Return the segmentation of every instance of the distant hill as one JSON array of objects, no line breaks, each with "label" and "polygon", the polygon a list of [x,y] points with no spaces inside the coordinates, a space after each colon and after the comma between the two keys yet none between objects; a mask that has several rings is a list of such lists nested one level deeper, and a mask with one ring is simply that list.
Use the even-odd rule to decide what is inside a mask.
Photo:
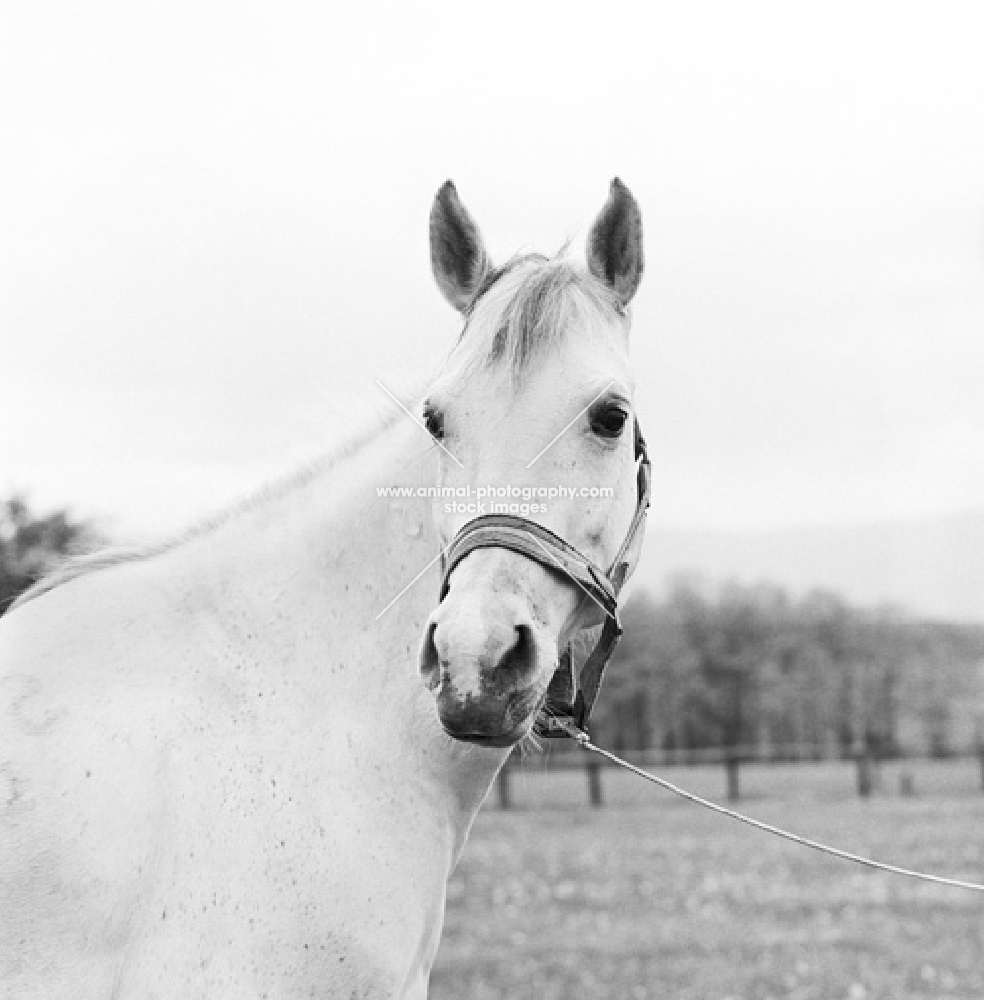
[{"label": "distant hill", "polygon": [[675,530],[650,525],[636,583],[659,589],[675,574],[696,573],[712,581],[768,582],[780,584],[797,594],[816,587],[832,590],[858,605],[899,604],[918,614],[952,619],[984,621],[984,509],[955,515],[844,527],[817,527],[750,532]]}]

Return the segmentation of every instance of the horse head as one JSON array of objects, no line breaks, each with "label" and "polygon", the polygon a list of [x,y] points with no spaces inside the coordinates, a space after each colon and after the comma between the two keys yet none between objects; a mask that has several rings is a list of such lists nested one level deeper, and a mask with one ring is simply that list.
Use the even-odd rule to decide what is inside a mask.
[{"label": "horse head", "polygon": [[[586,269],[562,257],[520,256],[497,268],[492,264],[479,231],[450,181],[439,190],[431,213],[431,257],[435,279],[446,298],[464,317],[464,329],[424,402],[424,419],[438,447],[440,500],[435,504],[437,534],[446,553],[460,551],[447,565],[440,602],[427,621],[419,657],[421,676],[435,695],[442,727],[453,737],[486,746],[506,747],[527,736],[542,709],[563,652],[582,630],[603,624],[615,608],[570,566],[583,558],[591,578],[633,549],[617,572],[616,593],[637,552],[625,542],[640,533],[639,441],[633,404],[634,386],[628,355],[629,303],[638,287],[643,269],[641,214],[628,188],[616,179],[588,237]],[[522,538],[509,546],[499,541],[510,531]],[[455,542],[469,532],[473,543],[465,548]]]}]

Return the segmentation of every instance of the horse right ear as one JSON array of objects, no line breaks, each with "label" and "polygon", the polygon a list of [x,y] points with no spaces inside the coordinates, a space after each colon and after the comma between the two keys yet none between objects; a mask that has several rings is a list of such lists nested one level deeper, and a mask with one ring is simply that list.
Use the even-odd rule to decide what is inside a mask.
[{"label": "horse right ear", "polygon": [[442,293],[454,308],[465,313],[491,267],[480,232],[459,198],[454,184],[448,179],[437,193],[430,215],[430,251],[433,274]]},{"label": "horse right ear", "polygon": [[630,302],[640,283],[644,267],[641,212],[632,194],[620,179],[616,178],[611,183],[608,200],[594,223],[588,239],[587,258],[588,268],[593,275],[612,289],[623,307]]}]

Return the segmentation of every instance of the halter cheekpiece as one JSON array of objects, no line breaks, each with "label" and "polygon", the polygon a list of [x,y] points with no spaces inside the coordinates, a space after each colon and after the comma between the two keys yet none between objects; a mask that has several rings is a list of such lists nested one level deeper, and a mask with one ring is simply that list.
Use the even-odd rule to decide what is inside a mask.
[{"label": "halter cheekpiece", "polygon": [[570,737],[569,724],[584,730],[599,690],[604,671],[622,631],[618,617],[618,595],[631,569],[635,566],[641,549],[651,492],[651,467],[644,439],[637,420],[635,426],[635,457],[637,465],[637,506],[625,539],[607,572],[562,538],[535,522],[519,516],[500,514],[482,515],[466,523],[454,538],[443,561],[440,601],[448,594],[452,570],[470,553],[479,548],[495,547],[509,549],[535,561],[549,569],[563,572],[584,590],[605,612],[604,624],[598,641],[575,679],[570,644],[561,654],[559,666],[550,682],[542,716],[536,727],[537,735],[548,738]]}]

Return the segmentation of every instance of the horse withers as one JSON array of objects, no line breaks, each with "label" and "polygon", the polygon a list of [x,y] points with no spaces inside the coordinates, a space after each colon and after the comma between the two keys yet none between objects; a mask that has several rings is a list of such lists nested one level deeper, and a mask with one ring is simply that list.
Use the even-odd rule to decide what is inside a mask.
[{"label": "horse withers", "polygon": [[[509,750],[542,720],[563,650],[582,629],[604,623],[612,608],[590,586],[597,567],[614,565],[638,526],[640,509],[627,308],[642,274],[641,220],[629,190],[617,180],[589,235],[586,269],[565,260],[523,255],[496,269],[450,181],[438,193],[431,215],[431,257],[438,286],[465,318],[462,334],[421,404],[421,422],[398,411],[316,465],[163,545],[76,561],[33,588],[0,623],[0,998],[148,998],[424,997],[441,930],[446,884],[474,818]],[[457,498],[491,486],[491,500],[531,497],[523,517],[472,525],[485,512]],[[455,500],[393,497],[392,485]]]}]

